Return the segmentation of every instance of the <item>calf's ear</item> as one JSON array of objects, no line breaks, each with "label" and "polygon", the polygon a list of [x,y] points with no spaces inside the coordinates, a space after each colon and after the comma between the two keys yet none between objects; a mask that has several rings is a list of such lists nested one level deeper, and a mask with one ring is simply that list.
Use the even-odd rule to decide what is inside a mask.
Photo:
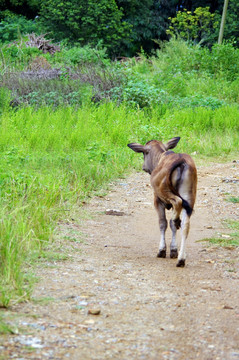
[{"label": "calf's ear", "polygon": [[176,147],[180,139],[180,137],[175,137],[171,139],[165,144],[164,145],[166,149],[166,150],[171,149]]},{"label": "calf's ear", "polygon": [[141,152],[144,153],[146,151],[145,146],[142,145],[137,143],[131,143],[127,145],[129,148],[136,152],[141,153]]}]

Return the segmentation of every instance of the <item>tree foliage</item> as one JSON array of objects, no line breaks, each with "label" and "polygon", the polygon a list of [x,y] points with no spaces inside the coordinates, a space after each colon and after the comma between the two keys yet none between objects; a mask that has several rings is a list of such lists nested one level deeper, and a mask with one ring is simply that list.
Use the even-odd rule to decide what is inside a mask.
[{"label": "tree foliage", "polygon": [[5,43],[3,42],[8,42],[16,40],[19,36],[21,34],[26,34],[34,32],[37,32],[38,28],[36,22],[28,19],[25,16],[21,15],[17,15],[14,13],[9,11],[5,11],[0,14],[3,18],[3,19],[0,23],[0,42]]},{"label": "tree foliage", "polygon": [[148,53],[155,45],[154,39],[166,39],[166,35],[165,30],[168,26],[168,17],[175,15],[177,0],[116,0],[117,4],[121,7],[124,15],[123,18],[126,22],[132,25],[132,29],[131,38],[132,40],[127,52],[131,55],[134,53],[143,49]]},{"label": "tree foliage", "polygon": [[[68,43],[77,43],[83,46],[88,45],[95,46],[99,43],[106,48],[109,54],[115,56],[133,56],[142,50],[148,53],[157,47],[158,40],[166,40],[172,35],[178,34],[185,39],[212,46],[217,40],[224,0],[96,0],[41,0],[0,0],[0,42],[14,41],[18,37],[32,31],[36,33],[47,33],[49,38],[59,41],[64,40]],[[239,0],[230,0],[229,3],[224,34],[224,40],[234,41],[234,45],[239,46]]]},{"label": "tree foliage", "polygon": [[[209,42],[212,36],[215,32],[215,30],[218,26],[218,22],[215,18],[215,14],[211,14],[208,7],[204,8],[198,7],[200,8],[196,8],[194,12],[185,10],[183,11],[178,11],[175,18],[170,18],[171,22],[169,28],[166,32],[170,35],[180,36],[182,39],[195,42]],[[215,40],[215,34],[213,39]]]},{"label": "tree foliage", "polygon": [[46,0],[42,5],[40,14],[42,23],[46,28],[51,30],[56,36],[58,41],[66,38],[73,42],[78,42],[83,45],[87,44],[96,45],[101,41],[108,48],[111,53],[117,48],[122,38],[128,38],[131,31],[131,26],[122,20],[123,14],[121,10],[117,6],[114,0],[103,0],[99,1],[89,0],[75,0],[71,1],[53,0]]},{"label": "tree foliage", "polygon": [[[229,2],[226,19],[223,38],[226,40],[232,41],[238,48],[239,46],[239,4],[238,0],[230,0]],[[221,20],[221,16],[222,14],[217,11],[216,16],[219,22]]]},{"label": "tree foliage", "polygon": [[[3,11],[7,10],[12,12],[17,15],[22,15],[28,18],[33,18],[38,14],[40,7],[41,2],[38,0],[0,0],[0,12]],[[0,13],[0,15],[0,20],[2,17]]]}]

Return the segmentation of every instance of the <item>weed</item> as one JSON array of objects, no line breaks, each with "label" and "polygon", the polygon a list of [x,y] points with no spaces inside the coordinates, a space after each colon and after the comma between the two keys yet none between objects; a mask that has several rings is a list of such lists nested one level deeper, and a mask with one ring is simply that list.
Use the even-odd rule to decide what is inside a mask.
[{"label": "weed", "polygon": [[239,221],[230,219],[227,219],[223,221],[224,226],[225,226],[230,229],[239,230]]},{"label": "weed", "polygon": [[57,300],[53,297],[43,297],[35,298],[37,297],[32,297],[31,300],[36,304],[38,304],[43,305],[43,306],[53,302]]},{"label": "weed", "polygon": [[199,241],[205,241],[211,243],[209,244],[225,247],[235,247],[239,246],[239,237],[238,239],[230,238],[220,238],[214,237],[216,238],[206,238]]},{"label": "weed", "polygon": [[0,315],[0,335],[12,334],[16,334],[17,332],[16,328],[15,328],[11,325],[10,325],[4,321],[2,317]]},{"label": "weed", "polygon": [[[237,232],[230,233],[229,235],[225,236],[209,238],[206,238],[199,241],[206,241],[212,244],[219,246],[228,247],[226,246],[233,247],[238,247],[239,245],[239,231],[235,231]],[[224,226],[231,229],[239,230],[239,221],[228,219],[223,222]]]},{"label": "weed", "polygon": [[228,201],[234,203],[239,203],[239,197],[238,197],[230,196],[232,197],[228,197],[227,200]]},{"label": "weed", "polygon": [[232,273],[237,271],[237,270],[233,268],[234,269],[228,269],[225,271],[229,272],[233,272]]},{"label": "weed", "polygon": [[71,241],[72,242],[81,244],[84,243],[84,240],[81,239],[77,237],[72,237],[72,235],[70,235],[66,236],[68,235],[64,236],[64,239],[68,241]]}]

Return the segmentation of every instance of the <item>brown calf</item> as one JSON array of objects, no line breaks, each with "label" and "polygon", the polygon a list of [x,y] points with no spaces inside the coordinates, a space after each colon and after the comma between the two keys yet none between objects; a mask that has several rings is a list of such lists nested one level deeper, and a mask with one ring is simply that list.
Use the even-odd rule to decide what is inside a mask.
[{"label": "brown calf", "polygon": [[[197,175],[197,171],[194,162],[190,156],[186,154],[175,153],[167,150],[175,148],[181,137],[174,137],[165,144],[159,141],[152,140],[143,145],[135,143],[127,144],[134,152],[142,152],[144,156],[143,170],[151,174],[151,182],[154,192],[154,204],[159,216],[159,223],[161,236],[160,240],[158,257],[165,258],[166,254],[165,232],[167,227],[167,222],[165,214],[165,209],[173,209],[172,219],[170,221],[170,225],[172,232],[172,240],[170,246],[170,258],[178,258],[177,266],[182,268],[185,264],[186,255],[185,250],[185,243],[188,235],[190,224],[190,217],[192,213],[196,197]],[[182,231],[181,246],[178,255],[176,240],[176,233],[180,226]],[[182,211],[182,223],[179,217]]]}]

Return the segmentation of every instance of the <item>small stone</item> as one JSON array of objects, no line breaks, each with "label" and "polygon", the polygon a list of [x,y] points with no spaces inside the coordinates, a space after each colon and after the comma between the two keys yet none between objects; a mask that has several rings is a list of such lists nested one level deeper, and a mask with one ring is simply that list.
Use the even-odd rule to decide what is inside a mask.
[{"label": "small stone", "polygon": [[123,216],[126,214],[122,211],[121,211],[114,209],[107,209],[105,212],[106,215],[117,216]]},{"label": "small stone", "polygon": [[89,315],[100,315],[101,311],[100,309],[94,308],[96,309],[93,308],[91,309],[89,309],[88,312]]},{"label": "small stone", "polygon": [[83,307],[88,305],[88,303],[86,301],[82,300],[83,301],[79,301],[78,306],[83,306]]},{"label": "small stone", "polygon": [[228,305],[223,305],[223,309],[227,309],[230,310],[234,309],[234,308]]}]

